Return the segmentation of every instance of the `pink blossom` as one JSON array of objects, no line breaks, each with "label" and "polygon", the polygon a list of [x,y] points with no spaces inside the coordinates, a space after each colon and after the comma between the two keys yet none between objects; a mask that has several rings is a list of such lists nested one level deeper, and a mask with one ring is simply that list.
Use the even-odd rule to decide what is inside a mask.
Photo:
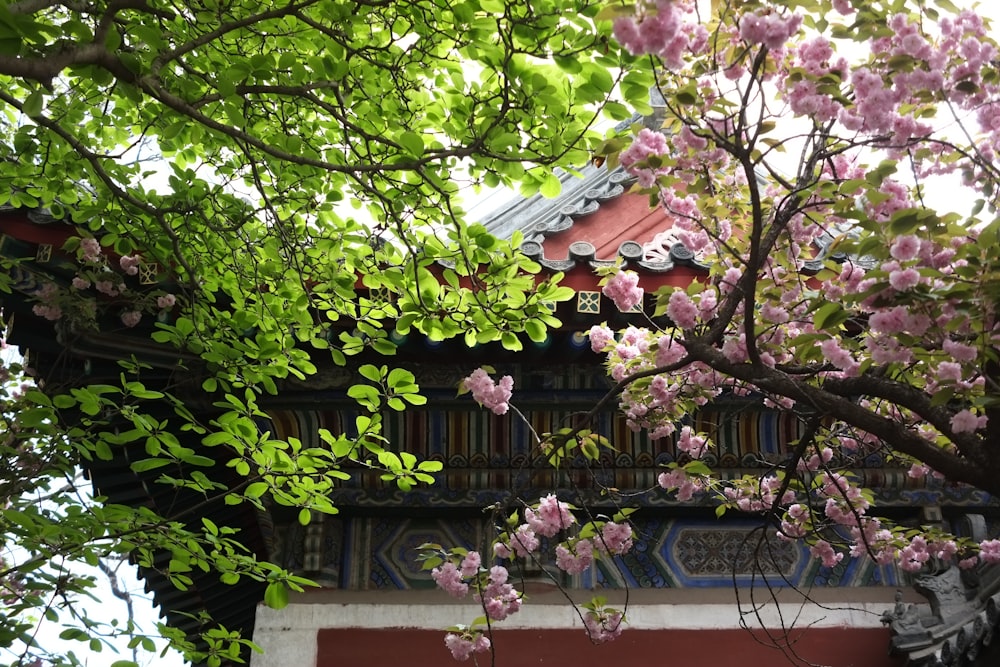
[{"label": "pink blossom", "polygon": [[993,564],[1000,563],[1000,540],[993,539],[991,540],[987,540],[980,543],[980,548],[979,559],[985,564]]},{"label": "pink blossom", "polygon": [[900,550],[899,557],[901,569],[908,572],[918,572],[930,558],[931,554],[927,550],[926,540],[919,536],[917,536],[912,539],[910,544]]},{"label": "pink blossom", "polygon": [[683,345],[675,341],[672,336],[663,335],[658,341],[655,359],[656,366],[660,367],[672,365],[683,359],[687,352]]},{"label": "pink blossom", "polygon": [[927,545],[927,549],[931,556],[949,563],[958,552],[958,546],[954,540],[933,541]]},{"label": "pink blossom", "polygon": [[494,566],[490,568],[489,575],[489,582],[499,585],[506,583],[509,577],[509,572],[506,567],[500,566]]},{"label": "pink blossom", "polygon": [[481,405],[491,410],[494,414],[501,415],[506,414],[509,409],[509,401],[512,394],[513,380],[510,376],[504,375],[497,384],[483,368],[477,368],[473,373],[462,381],[464,387],[472,393],[474,399]]},{"label": "pink blossom", "polygon": [[742,276],[742,272],[737,267],[731,267],[727,269],[719,283],[719,290],[722,295],[728,295],[736,286]]},{"label": "pink blossom", "polygon": [[659,0],[654,10],[649,11],[637,20],[632,17],[618,17],[613,24],[613,35],[632,55],[660,53],[675,36],[680,27],[680,19],[671,0]]},{"label": "pink blossom", "polygon": [[638,284],[639,276],[634,271],[620,271],[603,286],[602,293],[612,300],[620,311],[626,312],[631,310],[642,302],[644,290]]},{"label": "pink blossom", "polygon": [[739,336],[727,336],[723,343],[721,351],[728,360],[733,363],[739,363],[746,362],[749,354],[747,349],[745,335],[741,333]]},{"label": "pink blossom", "polygon": [[124,325],[129,328],[134,327],[139,323],[142,317],[141,311],[131,310],[130,311],[126,311],[121,314],[121,320]]},{"label": "pink blossom", "polygon": [[580,574],[593,563],[593,542],[588,539],[580,539],[573,542],[569,541],[561,543],[556,547],[556,566],[569,574]]},{"label": "pink blossom", "polygon": [[445,637],[445,643],[455,660],[466,661],[473,653],[487,652],[491,646],[489,638],[479,632],[474,638],[454,633],[448,633]]},{"label": "pink blossom", "polygon": [[675,325],[685,330],[694,328],[697,324],[698,308],[687,294],[683,290],[677,289],[670,295],[666,312],[669,318],[673,321]]},{"label": "pink blossom", "polygon": [[609,612],[602,610],[590,611],[584,615],[584,623],[589,636],[592,641],[596,643],[602,643],[616,639],[621,634],[624,623],[624,619],[621,612]]},{"label": "pink blossom", "polygon": [[460,570],[462,577],[468,578],[473,576],[478,573],[481,563],[481,556],[478,551],[469,551],[463,559],[460,565]]},{"label": "pink blossom", "polygon": [[499,621],[520,610],[522,603],[522,596],[511,584],[507,583],[509,576],[507,569],[501,566],[494,566],[490,571],[487,585],[477,592],[477,597],[482,604],[485,612],[490,619]]},{"label": "pink blossom", "polygon": [[658,157],[669,153],[669,147],[665,136],[661,133],[643,127],[639,132],[631,145],[620,155],[619,160],[626,169],[637,163],[643,162],[652,157]]},{"label": "pink blossom", "polygon": [[835,567],[843,558],[844,554],[835,551],[831,545],[826,540],[819,540],[816,544],[810,547],[810,551],[813,557],[820,559],[824,567]]},{"label": "pink blossom", "polygon": [[602,325],[593,325],[588,333],[590,339],[591,349],[596,353],[600,353],[604,351],[608,344],[614,340],[614,333],[609,327]]},{"label": "pink blossom", "polygon": [[789,321],[790,317],[788,311],[783,307],[774,304],[770,302],[765,302],[761,307],[760,313],[762,318],[766,321],[774,323],[784,323]]},{"label": "pink blossom", "polygon": [[920,250],[921,244],[919,238],[913,235],[904,235],[896,238],[890,247],[890,253],[893,258],[900,261],[908,261],[916,258]]},{"label": "pink blossom", "polygon": [[511,538],[510,546],[518,557],[525,557],[537,550],[540,543],[534,532],[528,524],[522,524],[517,529]]},{"label": "pink blossom", "polygon": [[40,304],[35,304],[32,308],[32,312],[37,315],[51,321],[59,320],[63,314],[60,307],[56,305]]},{"label": "pink blossom", "polygon": [[669,149],[666,139],[663,134],[644,128],[638,134],[632,144],[620,154],[619,160],[623,167],[632,175],[637,177],[640,187],[651,187],[658,176],[666,173],[666,169],[658,167],[654,168],[645,166],[651,158],[661,156],[668,153]]},{"label": "pink blossom", "polygon": [[941,362],[938,367],[937,372],[938,381],[946,383],[957,383],[961,381],[962,373],[962,368],[961,364],[953,362]]},{"label": "pink blossom", "polygon": [[690,426],[684,426],[681,431],[678,438],[677,445],[678,450],[682,451],[697,459],[702,457],[706,452],[708,446],[705,438],[694,434]]},{"label": "pink blossom", "polygon": [[606,550],[614,554],[623,554],[631,549],[633,542],[633,534],[631,526],[626,523],[617,523],[609,520],[601,529],[601,539],[597,541],[597,548],[603,551]]},{"label": "pink blossom", "polygon": [[833,6],[835,10],[839,13],[843,15],[848,15],[855,12],[855,10],[851,3],[852,3],[852,0],[833,0]]},{"label": "pink blossom", "polygon": [[436,584],[450,595],[457,598],[465,596],[468,591],[468,585],[462,581],[462,574],[453,562],[448,561],[431,571],[431,575]]},{"label": "pink blossom", "polygon": [[970,433],[986,426],[987,420],[988,419],[985,415],[981,416],[977,416],[967,409],[959,412],[952,417],[951,422],[951,426],[954,433]]},{"label": "pink blossom", "polygon": [[956,361],[964,363],[973,361],[977,358],[978,352],[976,348],[972,346],[946,339],[942,344],[942,349]]},{"label": "pink blossom", "polygon": [[176,303],[176,297],[172,294],[168,293],[158,297],[157,300],[157,307],[162,310],[165,310],[173,307]]},{"label": "pink blossom", "polygon": [[73,288],[80,290],[88,289],[91,285],[90,281],[80,276],[75,276],[72,280],[71,285],[72,283]]},{"label": "pink blossom", "polygon": [[115,297],[125,290],[125,286],[121,284],[116,284],[109,280],[102,280],[96,282],[94,286],[100,292],[108,296]]},{"label": "pink blossom", "polygon": [[891,309],[878,312],[871,315],[869,319],[869,325],[872,331],[879,333],[893,334],[905,331],[907,321],[909,314],[905,306],[898,306]]},{"label": "pink blossom", "polygon": [[824,356],[832,365],[840,370],[847,372],[855,372],[861,365],[854,359],[849,351],[843,349],[839,344],[838,339],[826,339],[820,344],[820,348]]},{"label": "pink blossom", "polygon": [[139,265],[141,261],[138,256],[122,256],[119,261],[121,269],[128,275],[137,275],[139,270]]},{"label": "pink blossom", "polygon": [[702,292],[698,295],[698,309],[702,320],[707,321],[713,318],[718,304],[716,292],[710,289]]},{"label": "pink blossom", "polygon": [[567,528],[575,523],[576,519],[571,512],[568,503],[559,501],[554,494],[549,494],[540,500],[537,511],[530,508],[525,510],[526,522],[535,533],[548,537],[554,536],[562,530]]},{"label": "pink blossom", "polygon": [[657,481],[660,487],[666,490],[677,489],[677,501],[685,502],[692,499],[695,493],[702,489],[701,483],[697,479],[688,477],[683,468],[676,468],[668,472],[660,473],[658,476]]},{"label": "pink blossom", "polygon": [[752,14],[745,14],[740,21],[740,37],[748,42],[762,44],[773,50],[780,49],[798,30],[802,22],[802,16],[795,14],[784,16],[775,13],[769,13],[764,15]]},{"label": "pink blossom", "polygon": [[93,238],[83,238],[80,243],[80,248],[84,261],[91,262],[97,262],[101,255],[101,247],[98,241]]},{"label": "pink blossom", "polygon": [[896,291],[906,291],[916,286],[920,281],[920,273],[913,267],[905,269],[898,269],[891,272],[889,276],[889,283]]}]

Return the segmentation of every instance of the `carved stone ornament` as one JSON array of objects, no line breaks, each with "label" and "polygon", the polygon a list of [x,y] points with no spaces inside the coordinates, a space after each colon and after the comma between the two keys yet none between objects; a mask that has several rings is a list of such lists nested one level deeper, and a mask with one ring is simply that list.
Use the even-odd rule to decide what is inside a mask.
[{"label": "carved stone ornament", "polygon": [[1000,649],[1000,642],[994,642],[1000,622],[1000,568],[988,567],[964,571],[953,565],[938,573],[917,575],[914,580],[914,589],[928,599],[929,605],[904,604],[901,593],[897,593],[895,608],[883,615],[882,622],[891,628],[892,636],[890,647],[891,653],[905,659],[905,665],[915,667],[974,667],[997,664],[986,653],[993,653]]}]

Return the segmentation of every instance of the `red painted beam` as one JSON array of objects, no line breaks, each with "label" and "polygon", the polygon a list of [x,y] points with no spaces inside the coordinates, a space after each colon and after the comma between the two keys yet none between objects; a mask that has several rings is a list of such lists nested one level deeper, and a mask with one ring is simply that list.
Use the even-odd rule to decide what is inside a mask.
[{"label": "red painted beam", "polygon": [[[900,661],[887,655],[890,635],[886,628],[811,628],[792,631],[785,652],[774,646],[780,631],[771,631],[776,639],[770,639],[762,632],[736,629],[714,630],[627,630],[615,641],[602,645],[593,645],[582,629],[498,630],[494,632],[496,667],[525,667],[529,665],[547,665],[555,667],[615,667],[624,665],[686,667],[772,667],[816,665],[835,667],[901,667]],[[318,667],[442,667],[474,664],[454,661],[444,644],[444,632],[413,629],[325,629],[318,632]],[[480,654],[479,665],[491,665],[489,655]]]}]

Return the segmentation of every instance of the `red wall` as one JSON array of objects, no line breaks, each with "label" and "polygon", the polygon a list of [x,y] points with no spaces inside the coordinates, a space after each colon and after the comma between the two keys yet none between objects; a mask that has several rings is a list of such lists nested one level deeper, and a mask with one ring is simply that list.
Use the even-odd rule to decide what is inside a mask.
[{"label": "red wall", "polygon": [[[563,667],[774,667],[816,665],[835,667],[900,667],[901,662],[888,657],[889,631],[885,629],[816,628],[797,632],[791,637],[796,640],[786,659],[759,630],[752,634],[745,630],[626,630],[616,641],[596,646],[591,644],[583,630],[498,630],[494,632],[496,661],[494,667],[523,667],[529,665],[547,665]],[[442,667],[474,664],[471,660],[463,663],[453,660],[443,643],[444,631],[415,630],[327,629],[318,632],[318,667]],[[487,654],[478,664],[491,665]]]}]

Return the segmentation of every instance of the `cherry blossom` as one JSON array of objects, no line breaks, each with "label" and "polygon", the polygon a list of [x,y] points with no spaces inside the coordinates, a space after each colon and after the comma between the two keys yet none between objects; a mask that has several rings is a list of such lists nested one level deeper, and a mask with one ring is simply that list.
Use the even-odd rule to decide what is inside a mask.
[{"label": "cherry blossom", "polygon": [[141,261],[138,256],[122,256],[119,261],[120,267],[127,275],[133,276],[138,274],[139,268]]},{"label": "cherry blossom", "polygon": [[482,368],[478,368],[469,376],[462,381],[465,388],[472,393],[474,399],[481,405],[491,410],[494,414],[501,415],[506,414],[508,410],[513,387],[513,379],[506,375],[502,377],[499,382],[495,382],[486,370]]},{"label": "cherry blossom", "polygon": [[526,523],[536,534],[551,537],[574,524],[577,520],[570,511],[570,507],[567,503],[559,501],[554,494],[550,494],[540,499],[537,510],[528,507],[525,511]]},{"label": "cherry blossom", "polygon": [[632,271],[620,271],[609,279],[602,289],[603,294],[612,300],[620,311],[625,312],[631,310],[642,302],[644,288],[638,287],[639,275]]}]

